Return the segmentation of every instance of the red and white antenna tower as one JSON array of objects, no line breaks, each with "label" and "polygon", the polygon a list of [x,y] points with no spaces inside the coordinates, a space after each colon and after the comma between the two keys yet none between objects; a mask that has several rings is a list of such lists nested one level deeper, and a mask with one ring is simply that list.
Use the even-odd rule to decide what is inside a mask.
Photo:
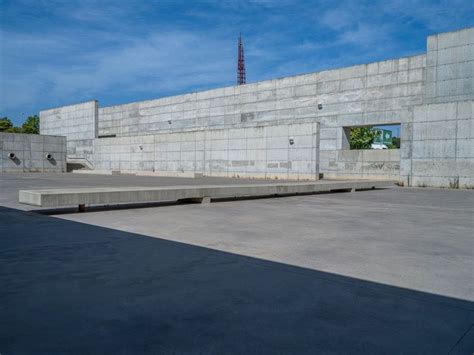
[{"label": "red and white antenna tower", "polygon": [[238,54],[237,75],[237,83],[238,85],[242,85],[246,83],[245,63],[244,54],[244,50],[243,45],[242,38],[241,34],[239,34],[238,45]]}]

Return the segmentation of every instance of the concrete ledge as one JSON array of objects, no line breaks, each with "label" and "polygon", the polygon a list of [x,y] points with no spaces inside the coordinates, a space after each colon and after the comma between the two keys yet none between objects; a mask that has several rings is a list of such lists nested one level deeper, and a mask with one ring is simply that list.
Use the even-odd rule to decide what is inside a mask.
[{"label": "concrete ledge", "polygon": [[[146,176],[171,177],[190,178],[205,177],[221,177],[230,178],[253,179],[275,181],[282,180],[305,181],[317,181],[318,179],[315,174],[283,173],[268,173],[270,172],[263,173],[241,172],[216,172],[208,173],[187,171],[183,172],[179,171],[154,171],[132,170],[111,170],[96,169],[92,170],[73,170],[72,172],[76,174],[101,175],[123,175]],[[362,177],[359,175],[353,178],[356,179],[364,179],[367,177]],[[387,176],[381,175],[381,178],[387,180]],[[367,179],[371,179],[369,176]]]},{"label": "concrete ledge", "polygon": [[180,172],[168,171],[170,172],[162,171],[155,171],[157,172],[134,170],[125,171],[107,170],[95,169],[93,170],[74,170],[73,173],[76,174],[102,175],[124,175],[147,176],[172,177],[177,177],[194,178],[203,175],[201,174],[197,174],[193,172]]},{"label": "concrete ledge", "polygon": [[307,183],[282,183],[260,184],[230,185],[173,186],[151,187],[75,188],[39,190],[19,190],[19,203],[40,207],[52,207],[88,205],[100,205],[130,203],[141,203],[165,201],[173,201],[185,199],[192,199],[208,201],[213,198],[252,197],[278,195],[305,194],[318,192],[362,190],[393,185],[393,181],[379,181],[361,180],[357,181],[333,181],[327,182],[323,181]]}]

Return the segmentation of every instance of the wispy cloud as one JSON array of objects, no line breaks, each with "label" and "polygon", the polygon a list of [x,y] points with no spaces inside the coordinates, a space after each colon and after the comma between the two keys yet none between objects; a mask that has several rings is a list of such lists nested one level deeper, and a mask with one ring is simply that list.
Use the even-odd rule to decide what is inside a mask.
[{"label": "wispy cloud", "polygon": [[[33,44],[28,51],[32,56],[40,47],[47,46],[48,50],[43,50],[36,65],[26,68],[26,63],[22,63],[18,56],[6,55],[7,65],[14,70],[4,73],[5,97],[5,103],[13,106],[26,105],[36,99],[38,105],[44,95],[34,95],[46,92],[57,102],[73,101],[117,90],[128,93],[153,93],[158,96],[163,92],[177,92],[183,87],[214,86],[227,81],[226,74],[232,71],[232,56],[230,44],[219,38],[210,38],[204,34],[176,31],[156,33],[143,38],[124,38],[121,46],[102,47],[93,52],[82,52],[76,43],[60,36],[43,40],[38,39],[36,35],[25,35],[5,34],[9,39],[6,46],[9,53],[18,53],[25,43]],[[28,95],[21,95],[22,88],[29,88]]]}]

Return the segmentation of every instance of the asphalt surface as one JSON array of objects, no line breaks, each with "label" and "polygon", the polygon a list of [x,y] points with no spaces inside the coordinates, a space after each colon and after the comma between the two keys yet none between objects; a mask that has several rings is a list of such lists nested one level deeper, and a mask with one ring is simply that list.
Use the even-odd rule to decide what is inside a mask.
[{"label": "asphalt surface", "polygon": [[[116,176],[40,175],[28,174],[17,176],[0,175],[0,206],[0,227],[0,354],[37,353],[44,354],[83,353],[214,353],[429,354],[472,354],[474,350],[474,248],[473,231],[474,191],[394,188],[352,193],[339,193],[221,202],[208,204],[162,205],[144,208],[102,210],[85,213],[71,213],[55,215],[21,211],[15,206],[18,189],[40,187],[108,186],[136,186],[140,184],[177,184],[174,178]],[[181,183],[202,183],[193,179],[177,179]]]}]

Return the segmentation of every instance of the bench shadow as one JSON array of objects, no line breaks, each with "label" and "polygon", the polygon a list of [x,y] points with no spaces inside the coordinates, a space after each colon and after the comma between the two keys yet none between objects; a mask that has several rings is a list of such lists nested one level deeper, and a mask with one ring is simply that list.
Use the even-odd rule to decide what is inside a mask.
[{"label": "bench shadow", "polygon": [[467,301],[244,256],[176,242],[0,207],[0,350],[5,354],[24,353],[47,354],[65,353],[80,354],[90,353],[139,354],[161,353],[244,354],[306,353],[311,354],[424,354],[471,353],[474,346],[474,303]]}]

